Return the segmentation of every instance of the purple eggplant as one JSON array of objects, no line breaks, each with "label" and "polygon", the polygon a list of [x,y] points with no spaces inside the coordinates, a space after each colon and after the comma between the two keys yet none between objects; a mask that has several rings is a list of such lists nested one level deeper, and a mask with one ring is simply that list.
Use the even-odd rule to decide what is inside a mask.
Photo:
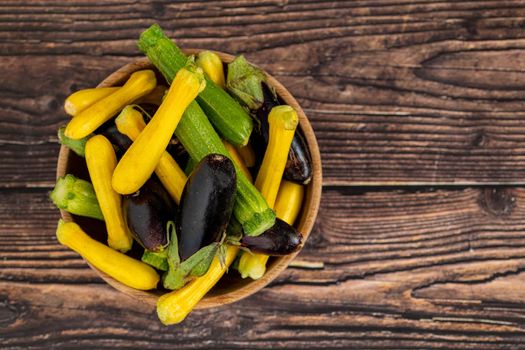
[{"label": "purple eggplant", "polygon": [[301,244],[302,236],[296,229],[282,220],[277,218],[275,224],[269,229],[258,236],[244,236],[240,241],[241,246],[249,249],[253,252],[269,255],[278,256],[290,254],[298,250]]},{"label": "purple eggplant", "polygon": [[115,146],[117,155],[120,158],[131,145],[132,141],[125,135],[119,132],[115,124],[114,119],[110,119],[110,120],[101,125],[94,133],[103,135]]},{"label": "purple eggplant", "polygon": [[124,217],[127,225],[136,240],[145,248],[150,251],[157,252],[162,250],[167,244],[167,234],[166,230],[167,222],[175,220],[177,211],[175,203],[164,188],[155,178],[151,178],[140,190],[131,195],[123,196],[123,202],[122,202]]},{"label": "purple eggplant", "polygon": [[[284,179],[303,184],[308,184],[311,179],[312,173],[310,155],[304,139],[299,128],[298,128],[293,138],[283,176]],[[253,141],[253,147],[257,155],[257,159],[263,159],[265,150],[268,143],[269,133],[268,115],[273,107],[280,105],[279,101],[267,86],[266,84],[262,83],[264,100],[260,108],[256,111],[255,115],[257,119]]]},{"label": "purple eggplant", "polygon": [[181,261],[185,260],[203,247],[220,240],[228,224],[233,208],[236,190],[236,178],[235,167],[230,159],[220,154],[209,154],[200,161],[192,172],[187,181],[181,198],[176,225],[177,229],[179,254]]},{"label": "purple eggplant", "polygon": [[[268,116],[272,108],[281,104],[276,94],[266,83],[266,75],[259,69],[251,64],[241,55],[228,64],[227,85],[229,92],[250,110],[254,121],[254,131],[251,137],[251,143],[257,156],[257,159],[262,160],[268,143],[269,133]],[[301,134],[300,129],[297,129],[290,148],[288,159],[283,176],[284,179],[303,184],[307,184],[311,179],[312,174],[311,163],[311,158],[305,141]]]}]

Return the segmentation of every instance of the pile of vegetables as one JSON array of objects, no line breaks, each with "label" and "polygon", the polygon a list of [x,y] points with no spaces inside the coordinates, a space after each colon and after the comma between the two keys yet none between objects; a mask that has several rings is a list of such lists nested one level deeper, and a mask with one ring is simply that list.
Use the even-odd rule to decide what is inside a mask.
[{"label": "pile of vegetables", "polygon": [[[167,292],[158,299],[157,313],[164,325],[181,322],[194,307],[227,271],[255,279],[263,277],[269,256],[289,254],[299,250],[303,236],[292,226],[301,209],[305,186],[311,179],[310,157],[304,141],[297,130],[298,116],[292,107],[281,104],[276,94],[266,82],[266,75],[240,56],[225,67],[217,55],[206,50],[195,57],[187,57],[162,31],[158,25],[153,25],[140,36],[138,45],[166,80],[159,82],[153,70],[143,70],[133,73],[121,87],[96,88],[77,91],[65,100],[65,110],[73,118],[58,133],[60,142],[85,159],[90,181],[68,174],[58,180],[50,197],[57,207],[73,214],[104,221],[107,232],[107,245],[95,240],[74,222],[58,221],[57,236],[59,242],[74,250],[95,267],[129,287],[144,290],[158,288]],[[133,248],[133,241],[141,246]]]}]

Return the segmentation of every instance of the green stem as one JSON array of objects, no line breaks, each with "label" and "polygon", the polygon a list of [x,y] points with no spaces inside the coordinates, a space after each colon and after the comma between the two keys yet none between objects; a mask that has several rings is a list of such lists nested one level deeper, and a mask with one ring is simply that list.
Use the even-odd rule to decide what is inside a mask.
[{"label": "green stem", "polygon": [[59,128],[58,133],[59,142],[63,145],[69,148],[73,151],[78,155],[82,157],[85,157],[85,147],[87,140],[91,137],[89,136],[76,140],[70,138],[65,135],[65,126]]},{"label": "green stem", "polygon": [[97,199],[92,184],[87,181],[76,178],[74,175],[68,174],[64,177],[62,177],[57,180],[55,187],[50,194],[50,198],[57,207],[73,214],[92,218],[104,221],[104,219]]},{"label": "green stem", "polygon": [[144,262],[150,265],[159,270],[164,271],[168,271],[167,251],[165,248],[163,251],[159,252],[154,252],[147,250],[145,250],[141,259]]},{"label": "green stem", "polygon": [[227,89],[233,96],[243,104],[247,106],[250,110],[255,111],[261,107],[264,101],[264,96],[262,83],[266,83],[266,75],[259,69],[252,65],[245,59],[243,55],[240,55],[228,64],[227,83]]}]

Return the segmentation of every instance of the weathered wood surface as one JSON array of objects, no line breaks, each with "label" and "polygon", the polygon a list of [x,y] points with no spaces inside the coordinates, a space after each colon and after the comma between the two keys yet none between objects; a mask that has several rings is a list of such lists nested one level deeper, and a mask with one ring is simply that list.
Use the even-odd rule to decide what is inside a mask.
[{"label": "weathered wood surface", "polygon": [[[525,343],[525,189],[521,187],[482,187],[478,185],[516,185],[525,184],[524,108],[525,92],[525,1],[260,1],[199,2],[195,1],[1,1],[0,7],[0,349],[207,348],[389,348],[522,349]],[[242,53],[278,78],[298,99],[312,122],[321,147],[326,185],[317,225],[299,258],[326,263],[323,270],[288,269],[265,290],[239,303],[212,310],[196,311],[182,326],[163,328],[153,312],[106,286],[75,254],[58,245],[53,235],[58,214],[46,198],[53,181],[57,149],[55,130],[67,120],[60,107],[65,97],[76,89],[93,86],[116,68],[140,56],[134,44],[140,31],[156,20],[183,46],[216,49],[236,54]],[[435,187],[444,184],[469,185],[473,187]],[[357,185],[378,185],[370,189]]]},{"label": "weathered wood surface", "polygon": [[[73,253],[57,244],[52,233],[58,215],[46,198],[46,191],[29,190],[9,193],[0,209],[2,237],[0,272],[1,318],[0,343],[7,348],[22,349],[29,347],[100,348],[173,348],[206,348],[213,346],[228,348],[270,348],[284,345],[298,347],[384,348],[388,347],[493,349],[516,348],[525,341],[523,301],[525,297],[525,189],[481,189],[413,191],[359,190],[343,188],[332,188],[325,191],[318,225],[299,258],[310,261],[324,261],[324,270],[288,269],[269,287],[242,302],[209,311],[197,311],[182,325],[164,329],[157,321],[153,310],[140,305],[108,287]],[[8,210],[13,203],[21,210],[15,213]],[[32,216],[25,215],[33,207]]]}]

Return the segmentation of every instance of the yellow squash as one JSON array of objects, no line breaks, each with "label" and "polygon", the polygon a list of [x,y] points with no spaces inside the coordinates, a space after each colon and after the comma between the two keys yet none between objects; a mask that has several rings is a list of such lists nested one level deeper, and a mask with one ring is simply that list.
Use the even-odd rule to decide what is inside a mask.
[{"label": "yellow squash", "polygon": [[97,128],[116,114],[125,106],[131,103],[139,98],[148,94],[155,88],[156,84],[155,73],[151,70],[144,70],[133,73],[125,84],[114,92],[107,96],[97,101],[74,116],[67,126],[65,132],[66,136],[73,139],[80,139],[94,132]]},{"label": "yellow squash", "polygon": [[[187,178],[185,174],[180,167],[168,152],[164,151],[155,169],[155,173],[177,204],[179,203]],[[146,126],[141,113],[131,106],[126,106],[115,120],[117,128],[121,133],[127,136],[133,141],[135,140]]]},{"label": "yellow squash", "polygon": [[245,165],[249,168],[254,166],[255,164],[256,159],[254,151],[250,144],[248,142],[248,144],[244,146],[240,146],[236,147],[237,150],[239,154],[243,160]]},{"label": "yellow squash", "polygon": [[210,51],[203,51],[198,54],[196,62],[197,65],[202,68],[205,73],[208,77],[211,80],[217,85],[224,89],[225,87],[225,80],[223,62],[217,54]]},{"label": "yellow squash", "polygon": [[180,289],[166,294],[160,297],[157,303],[157,314],[162,323],[166,325],[180,323],[206,294],[221,278],[233,262],[239,250],[237,246],[228,246],[226,250],[225,265],[222,266],[217,256],[213,260],[206,274],[192,281]]},{"label": "yellow squash", "polygon": [[[120,89],[120,87],[105,87],[101,88],[93,88],[80,90],[70,95],[66,100],[64,104],[64,108],[67,114],[74,116],[93,104],[98,101],[106,97]],[[149,103],[159,105],[167,89],[165,86],[156,86],[151,92],[137,100],[137,103]]]},{"label": "yellow squash", "polygon": [[248,179],[250,182],[254,182],[251,174],[247,168],[243,160],[238,153],[236,148],[226,141],[222,140],[223,143],[230,157]]},{"label": "yellow squash", "polygon": [[116,192],[123,194],[130,194],[137,191],[147,180],[152,174],[167,146],[186,108],[205,87],[205,82],[201,68],[187,66],[178,72],[169,90],[162,103],[153,117],[123,156],[113,174],[112,185]]},{"label": "yellow squash", "polygon": [[269,129],[269,142],[258,174],[255,183],[256,188],[260,191],[270,207],[273,208],[287,161],[289,151],[296,128],[298,124],[298,118],[297,114],[293,108],[287,105],[273,107],[268,117]]},{"label": "yellow squash", "polygon": [[[263,160],[262,164],[256,179],[255,186],[261,193],[271,208],[274,208],[285,167],[288,156],[288,154],[298,121],[297,113],[290,106],[282,105],[273,108],[268,116],[269,128],[269,142]],[[255,254],[243,253],[239,262],[239,272],[243,278],[249,277],[253,279],[258,279],[262,277],[266,270],[266,263],[269,256],[261,254]],[[280,217],[278,212],[276,211],[277,217]]]},{"label": "yellow squash", "polygon": [[277,197],[274,207],[277,217],[289,224],[293,225],[301,209],[303,201],[304,195],[304,186],[284,179],[281,183]]},{"label": "yellow squash", "polygon": [[88,89],[80,90],[72,94],[65,100],[64,107],[66,113],[72,116],[76,115],[99,100],[108,96],[113,93],[117,91],[120,87],[107,87],[105,88],[92,88]]},{"label": "yellow squash", "polygon": [[76,223],[60,220],[57,228],[56,235],[59,242],[73,250],[79,254],[93,266],[120,282],[130,287],[141,290],[147,290],[155,288],[159,280],[158,274],[151,266],[118,252],[95,240],[88,236]]},{"label": "yellow squash", "polygon": [[103,135],[97,135],[92,137],[87,141],[85,149],[85,158],[91,179],[105,222],[108,234],[108,245],[112,248],[124,252],[128,251],[132,245],[132,239],[124,220],[121,208],[121,196],[113,190],[111,184],[111,178],[117,162],[116,156],[112,145]]}]

